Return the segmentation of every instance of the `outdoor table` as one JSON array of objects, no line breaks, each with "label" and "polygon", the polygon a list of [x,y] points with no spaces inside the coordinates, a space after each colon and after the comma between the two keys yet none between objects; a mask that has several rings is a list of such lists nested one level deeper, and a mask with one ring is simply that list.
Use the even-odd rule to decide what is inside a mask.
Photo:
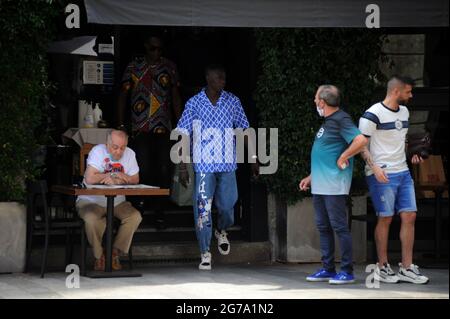
[{"label": "outdoor table", "polygon": [[435,183],[424,183],[416,184],[415,187],[417,191],[433,191],[435,195],[435,220],[434,218],[435,224],[435,255],[438,260],[441,255],[441,234],[442,210],[441,206],[442,196],[445,191],[448,191],[448,184],[443,182],[437,182]]},{"label": "outdoor table", "polygon": [[112,272],[112,224],[114,213],[114,197],[118,195],[133,196],[165,196],[169,195],[169,189],[157,188],[112,188],[110,189],[82,188],[70,185],[55,185],[50,189],[54,192],[72,196],[87,195],[95,195],[106,196],[107,200],[107,212],[106,216],[107,220],[106,227],[106,249],[105,272],[96,272],[88,276],[92,278],[102,278],[125,277],[140,277],[141,274],[130,272],[121,271],[117,272]]}]

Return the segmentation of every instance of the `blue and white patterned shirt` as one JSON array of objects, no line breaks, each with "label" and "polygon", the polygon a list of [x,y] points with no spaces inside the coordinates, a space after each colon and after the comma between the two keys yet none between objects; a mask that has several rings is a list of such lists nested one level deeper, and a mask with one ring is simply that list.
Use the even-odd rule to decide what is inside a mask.
[{"label": "blue and white patterned shirt", "polygon": [[222,91],[215,107],[210,101],[205,92],[205,88],[202,91],[187,101],[185,109],[178,123],[176,130],[179,132],[190,136],[191,144],[191,158],[195,172],[209,173],[216,172],[230,172],[237,170],[236,159],[236,142],[232,130],[236,128],[246,129],[250,126],[238,97],[226,91]]}]

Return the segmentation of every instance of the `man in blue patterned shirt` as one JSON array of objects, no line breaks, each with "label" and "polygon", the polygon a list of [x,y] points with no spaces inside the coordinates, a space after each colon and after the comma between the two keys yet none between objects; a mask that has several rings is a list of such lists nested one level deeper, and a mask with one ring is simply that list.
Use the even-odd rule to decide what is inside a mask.
[{"label": "man in blue patterned shirt", "polygon": [[[221,254],[226,255],[230,253],[230,244],[228,240],[226,231],[234,222],[234,206],[237,200],[238,196],[235,172],[237,168],[236,161],[236,147],[233,129],[239,128],[245,130],[250,126],[238,97],[224,90],[226,79],[226,72],[221,66],[213,65],[206,68],[205,74],[207,85],[202,91],[188,100],[181,118],[177,126],[176,130],[182,134],[188,135],[193,147],[193,164],[195,175],[195,182],[193,198],[193,207],[196,233],[199,243],[201,254],[201,262],[198,269],[205,270],[211,270],[211,259],[210,246],[212,234],[212,226],[211,211],[213,199],[218,210],[218,218],[215,236],[218,241],[218,249]],[[188,177],[185,171],[185,164],[181,162],[180,177],[181,183],[186,185]],[[256,163],[252,167],[254,175],[257,175],[258,167]],[[256,159],[256,154],[251,157]]]}]

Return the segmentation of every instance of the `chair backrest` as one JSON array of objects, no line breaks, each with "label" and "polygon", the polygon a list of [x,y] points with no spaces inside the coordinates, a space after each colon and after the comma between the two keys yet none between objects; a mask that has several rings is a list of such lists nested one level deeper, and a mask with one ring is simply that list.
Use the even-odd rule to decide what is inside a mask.
[{"label": "chair backrest", "polygon": [[36,214],[38,206],[38,200],[40,200],[42,205],[43,213],[42,217],[44,222],[47,228],[49,226],[50,220],[47,197],[48,195],[48,188],[46,180],[36,180],[38,181],[28,182],[27,185],[27,197],[28,203],[27,203],[29,222],[35,222]]},{"label": "chair backrest", "polygon": [[[75,206],[76,200],[76,196],[63,195],[63,198],[60,198],[57,193],[53,193],[48,188],[47,180],[39,180],[27,183],[27,224],[42,227],[43,224],[48,232],[53,229],[72,227],[78,227],[78,225],[73,223],[79,221]],[[42,220],[35,219],[38,215]]]},{"label": "chair backrest", "polygon": [[83,176],[86,168],[86,163],[87,157],[92,148],[96,145],[95,144],[85,143],[80,149],[80,170],[79,175],[82,176]]}]

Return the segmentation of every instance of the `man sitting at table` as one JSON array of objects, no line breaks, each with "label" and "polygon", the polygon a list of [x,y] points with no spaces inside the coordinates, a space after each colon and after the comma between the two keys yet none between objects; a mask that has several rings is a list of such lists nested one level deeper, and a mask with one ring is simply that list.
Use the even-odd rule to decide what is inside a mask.
[{"label": "man sitting at table", "polygon": [[[108,135],[106,144],[100,144],[93,147],[89,154],[87,161],[87,168],[84,175],[84,182],[87,184],[104,184],[108,185],[123,184],[135,184],[139,183],[139,170],[134,151],[127,147],[128,137],[125,132],[118,130],[113,130]],[[84,196],[78,196],[76,205],[80,217],[84,220],[86,233],[89,242],[93,249],[95,260],[94,270],[105,270],[105,257],[102,245],[102,238],[106,228],[106,210],[107,202],[105,196]],[[125,201],[125,196],[116,196],[114,202],[114,216],[121,220],[121,224],[114,242],[112,256],[113,254],[112,266],[113,270],[120,270],[121,268],[119,257],[121,253],[127,254],[134,234],[140,223],[142,218],[138,210],[133,207],[130,202]]]}]

